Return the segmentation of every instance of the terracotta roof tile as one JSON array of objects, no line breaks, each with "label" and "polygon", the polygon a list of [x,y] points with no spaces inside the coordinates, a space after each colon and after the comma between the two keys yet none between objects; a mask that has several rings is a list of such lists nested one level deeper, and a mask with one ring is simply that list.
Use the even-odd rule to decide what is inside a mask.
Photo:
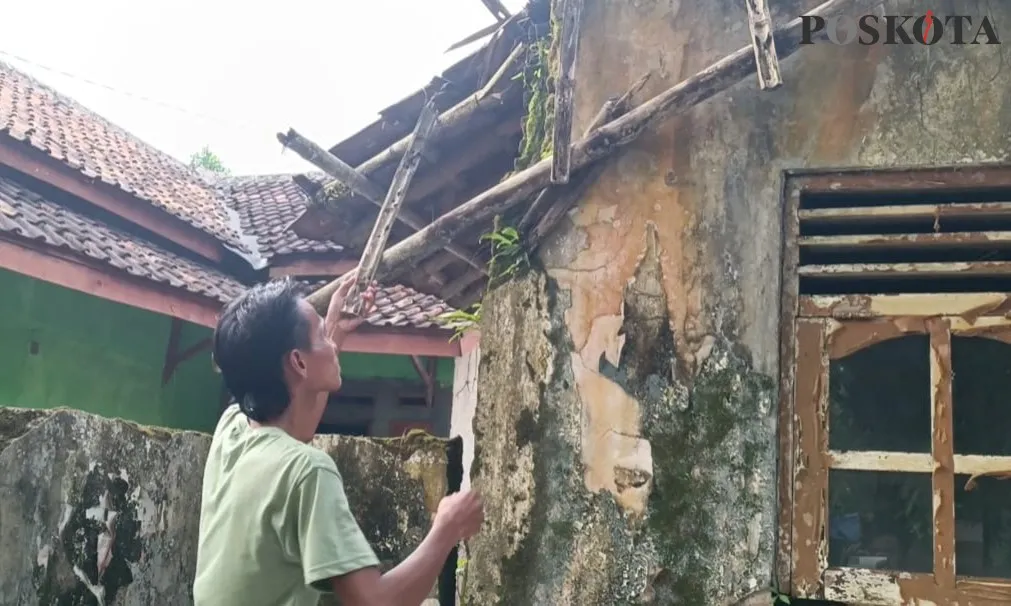
[{"label": "terracotta roof tile", "polygon": [[[282,254],[324,252],[340,252],[342,247],[334,243],[303,239],[285,228],[305,209],[306,196],[288,174],[235,177],[223,180],[219,186],[220,195],[225,202],[239,214],[243,234],[254,236],[261,255],[267,258]],[[304,175],[311,179],[324,181],[323,173],[312,173]]]},{"label": "terracotta roof tile", "polygon": [[107,225],[48,200],[14,181],[0,177],[0,231],[85,256],[132,275],[170,286],[222,302],[227,301],[241,292],[244,286],[224,273],[169,251],[126,232]]},{"label": "terracotta roof tile", "polygon": [[[377,294],[375,312],[366,320],[370,325],[385,327],[441,328],[441,324],[435,321],[436,316],[453,310],[449,305],[434,295],[424,294],[404,285],[381,285]],[[314,290],[326,284],[326,279],[317,281],[302,281],[309,290]]]},{"label": "terracotta roof tile", "polygon": [[230,224],[227,212],[215,195],[213,190],[184,164],[142,141],[71,99],[60,94],[7,64],[0,62],[0,133],[27,143],[88,177],[102,181],[170,213],[233,246],[239,246],[238,234]]},{"label": "terracotta roof tile", "polygon": [[[224,273],[172,252],[129,233],[110,226],[47,199],[15,181],[0,176],[0,231],[84,256],[132,275],[213,299],[223,303],[242,292],[245,286]],[[440,326],[432,318],[451,309],[435,296],[420,293],[404,285],[382,286],[376,300],[376,311],[367,321],[372,326],[427,328]],[[304,282],[310,288],[321,286],[325,281]]]}]

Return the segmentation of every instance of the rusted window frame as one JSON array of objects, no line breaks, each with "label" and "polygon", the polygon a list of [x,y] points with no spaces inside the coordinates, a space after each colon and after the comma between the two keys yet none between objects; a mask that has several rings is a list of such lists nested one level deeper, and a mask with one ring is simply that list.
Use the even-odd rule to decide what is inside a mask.
[{"label": "rusted window frame", "polygon": [[[779,426],[779,526],[776,579],[779,590],[797,596],[866,604],[961,603],[1011,603],[1011,580],[956,578],[954,566],[954,475],[1011,469],[1011,457],[954,456],[951,443],[951,401],[950,340],[952,334],[991,336],[1011,343],[1011,321],[1003,317],[1011,311],[1010,293],[924,294],[865,296],[800,296],[798,272],[800,199],[805,193],[952,190],[1011,187],[1011,166],[1001,165],[966,167],[830,171],[788,171],[784,173]],[[902,453],[829,453],[826,430],[827,371],[832,349],[862,348],[872,344],[859,341],[862,322],[888,322],[898,334],[929,334],[931,341],[932,410],[932,454]],[[919,574],[827,567],[824,525],[828,468],[931,472],[935,498],[934,574]],[[807,425],[822,429],[806,435],[803,430],[805,413]],[[805,394],[816,406],[797,405]],[[840,345],[856,334],[856,344]],[[806,504],[814,498],[819,505],[815,509]]]}]

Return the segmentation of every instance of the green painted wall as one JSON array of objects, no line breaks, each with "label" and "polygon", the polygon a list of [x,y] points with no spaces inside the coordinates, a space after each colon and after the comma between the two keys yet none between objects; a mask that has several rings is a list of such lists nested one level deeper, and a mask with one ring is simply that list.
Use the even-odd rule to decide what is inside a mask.
[{"label": "green painted wall", "polygon": [[[0,405],[33,408],[70,407],[110,417],[173,428],[212,431],[220,409],[220,378],[213,368],[209,352],[199,354],[180,365],[167,386],[160,385],[171,322],[169,317],[108,301],[0,269]],[[371,354],[341,354],[343,377],[357,379],[381,378],[421,382],[409,357]],[[181,348],[185,348],[211,335],[211,329],[186,323],[183,330]],[[454,359],[439,359],[437,377],[441,386],[452,386]]]},{"label": "green painted wall", "polygon": [[[420,378],[409,356],[392,356],[377,354],[349,354],[341,354],[342,377],[346,378],[361,379],[375,378],[386,379],[397,379],[421,383]],[[454,358],[439,358],[436,373],[438,384],[443,387],[449,387],[453,385],[454,371]]]},{"label": "green painted wall", "polygon": [[[200,353],[179,366],[168,385],[162,387],[161,378],[171,322],[169,317],[107,301],[0,269],[0,405],[34,408],[72,407],[105,416],[125,418],[142,423],[182,429],[212,430],[220,409],[220,378],[213,368],[209,352]],[[180,345],[183,349],[212,334],[207,328],[185,323]]]}]

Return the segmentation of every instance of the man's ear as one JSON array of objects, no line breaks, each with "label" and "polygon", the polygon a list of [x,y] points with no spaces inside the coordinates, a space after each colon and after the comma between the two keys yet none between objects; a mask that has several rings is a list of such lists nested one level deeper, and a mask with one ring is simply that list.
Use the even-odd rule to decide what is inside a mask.
[{"label": "man's ear", "polygon": [[304,359],[301,353],[297,348],[288,353],[288,361],[293,371],[303,377],[307,376],[307,367]]}]

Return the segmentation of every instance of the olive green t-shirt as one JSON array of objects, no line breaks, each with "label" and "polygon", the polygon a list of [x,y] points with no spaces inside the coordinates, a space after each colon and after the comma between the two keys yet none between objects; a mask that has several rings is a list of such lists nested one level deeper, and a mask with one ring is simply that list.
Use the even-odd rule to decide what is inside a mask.
[{"label": "olive green t-shirt", "polygon": [[227,409],[216,427],[204,472],[194,597],[195,606],[316,606],[321,592],[330,590],[324,580],[378,564],[378,560],[349,510],[340,474],[333,460],[324,452],[296,440],[281,429],[266,427],[252,428],[236,404]]}]

